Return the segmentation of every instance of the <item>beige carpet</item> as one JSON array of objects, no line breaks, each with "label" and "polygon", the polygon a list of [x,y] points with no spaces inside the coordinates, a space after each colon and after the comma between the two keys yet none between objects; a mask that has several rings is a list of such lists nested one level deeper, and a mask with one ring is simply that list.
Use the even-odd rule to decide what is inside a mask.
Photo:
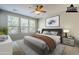
[{"label": "beige carpet", "polygon": [[[37,55],[37,53],[35,52],[30,48],[23,43],[23,40],[16,40],[18,41],[14,41],[13,44],[13,54],[16,55]],[[79,55],[79,48],[78,47],[74,47],[66,45],[61,44],[59,45],[58,45],[54,52],[54,53],[51,54],[53,55]]]},{"label": "beige carpet", "polygon": [[13,44],[13,55],[24,55],[25,54],[22,48],[18,45],[16,41],[15,41],[11,44]]},{"label": "beige carpet", "polygon": [[63,54],[66,55],[79,55],[79,47],[74,47],[70,46],[66,46],[65,45]]}]

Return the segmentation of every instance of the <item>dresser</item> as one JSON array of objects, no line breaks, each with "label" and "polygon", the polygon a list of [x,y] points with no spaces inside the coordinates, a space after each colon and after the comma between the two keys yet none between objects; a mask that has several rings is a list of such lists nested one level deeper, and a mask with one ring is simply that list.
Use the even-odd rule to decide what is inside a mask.
[{"label": "dresser", "polygon": [[4,41],[0,42],[0,55],[12,55],[13,51],[12,46],[12,41],[9,35],[7,35],[8,38]]}]

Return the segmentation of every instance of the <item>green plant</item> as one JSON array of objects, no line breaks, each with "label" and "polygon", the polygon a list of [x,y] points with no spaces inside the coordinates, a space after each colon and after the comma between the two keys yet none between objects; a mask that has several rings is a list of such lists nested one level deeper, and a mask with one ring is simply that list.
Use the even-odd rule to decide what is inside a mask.
[{"label": "green plant", "polygon": [[5,28],[0,28],[0,33],[3,34],[7,35],[8,33],[8,29],[4,27]]}]

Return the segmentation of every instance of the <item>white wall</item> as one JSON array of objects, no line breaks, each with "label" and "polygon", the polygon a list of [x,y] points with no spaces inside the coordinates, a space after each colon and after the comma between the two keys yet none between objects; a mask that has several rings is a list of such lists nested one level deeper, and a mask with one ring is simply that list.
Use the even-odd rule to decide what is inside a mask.
[{"label": "white wall", "polygon": [[[75,36],[78,40],[79,38],[79,13],[67,13],[63,12],[65,13],[61,13],[53,15],[51,16],[60,15],[60,27],[58,28],[69,29],[70,31],[70,33],[68,34]],[[43,28],[48,28],[45,26],[45,22],[46,18],[43,18],[39,20],[39,29],[41,30]],[[51,28],[53,28],[52,26]],[[49,28],[50,28],[50,27],[49,26]]]}]

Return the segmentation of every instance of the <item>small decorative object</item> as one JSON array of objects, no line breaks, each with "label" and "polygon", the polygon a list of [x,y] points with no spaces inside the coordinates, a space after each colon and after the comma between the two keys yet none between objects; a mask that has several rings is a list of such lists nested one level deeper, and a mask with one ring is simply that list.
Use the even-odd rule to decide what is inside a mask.
[{"label": "small decorative object", "polygon": [[65,37],[66,38],[68,38],[67,33],[69,33],[69,30],[68,29],[64,29]]},{"label": "small decorative object", "polygon": [[0,28],[0,35],[7,35],[8,33],[8,29],[6,28]]},{"label": "small decorative object", "polygon": [[6,35],[0,35],[0,42],[4,41],[8,39],[8,36]]},{"label": "small decorative object", "polygon": [[56,16],[46,19],[46,26],[50,27],[50,26],[54,27],[57,26],[55,27],[59,26],[59,16]]},{"label": "small decorative object", "polygon": [[71,4],[68,8],[67,6],[67,11],[65,12],[78,12],[77,9],[78,8],[73,6],[75,5]]}]

